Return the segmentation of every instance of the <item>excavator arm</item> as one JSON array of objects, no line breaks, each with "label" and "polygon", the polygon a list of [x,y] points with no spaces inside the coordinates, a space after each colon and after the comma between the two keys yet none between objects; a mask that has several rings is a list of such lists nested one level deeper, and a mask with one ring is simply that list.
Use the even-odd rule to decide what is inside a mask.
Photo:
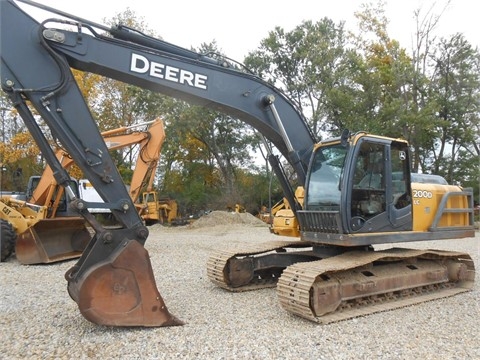
[{"label": "excavator arm", "polygon": [[152,191],[153,187],[153,183],[161,151],[165,138],[165,133],[163,121],[158,118],[150,128],[148,134],[148,139],[146,139],[140,144],[140,148],[131,182],[129,191],[131,199],[135,204],[138,200],[142,191]]},{"label": "excavator arm", "polygon": [[[143,246],[149,234],[126,189],[87,105],[72,75],[71,68],[95,73],[211,108],[241,119],[255,128],[274,144],[295,168],[300,183],[305,182],[308,160],[313,149],[314,137],[294,103],[277,89],[253,75],[245,73],[223,63],[121,27],[110,29],[69,16],[71,20],[49,20],[40,24],[19,7],[13,0],[1,1],[1,73],[2,89],[7,93],[42,152],[58,184],[63,185],[71,197],[76,198],[69,186],[69,175],[59,161],[30,109],[30,104],[45,121],[53,137],[59,141],[109,206],[118,223],[123,224],[121,229],[106,229],[87,211],[87,204],[80,199],[75,199],[71,204],[91,225],[95,233],[77,264],[66,274],[69,294],[76,301],[83,316],[94,323],[119,326],[157,326],[176,325],[182,323],[169,313],[157,289],[147,251]],[[279,177],[284,175],[274,157],[270,156]],[[285,179],[283,184],[293,203],[293,193]],[[75,32],[54,28],[73,25]],[[109,31],[111,36],[97,34],[99,29]],[[30,1],[21,2],[43,7]]]},{"label": "excavator arm", "polygon": [[[2,65],[1,69],[2,87],[8,94],[53,171],[57,183],[64,185],[73,199],[75,195],[68,186],[69,176],[58,160],[27,104],[28,101],[38,112],[48,126],[53,137],[58,140],[92,183],[105,201],[110,204],[111,211],[123,228],[117,229],[106,229],[88,212],[86,204],[78,198],[71,203],[91,225],[95,233],[78,262],[67,274],[69,294],[78,304],[81,312],[88,320],[100,324],[122,326],[159,326],[182,324],[179,320],[170,314],[156,286],[148,254],[143,245],[148,236],[148,231],[136,209],[109,153],[108,149],[75,81],[64,56],[43,43],[43,27],[22,11],[14,2],[1,1],[1,21]],[[24,45],[18,47],[18,40]]]},{"label": "excavator arm", "polygon": [[[300,182],[303,186],[311,152],[315,142],[315,138],[296,105],[278,89],[254,75],[240,71],[226,62],[216,60],[145,35],[121,26],[109,28],[59,12],[80,22],[70,21],[71,25],[78,26],[77,31],[46,29],[46,25],[56,24],[54,20],[40,25],[19,9],[21,20],[27,24],[21,26],[27,33],[31,33],[34,27],[38,33],[38,41],[46,49],[33,48],[25,40],[26,34],[15,34],[16,41],[10,36],[6,36],[9,43],[19,42],[30,49],[32,58],[36,60],[41,58],[50,64],[38,64],[39,69],[51,68],[53,74],[41,75],[50,85],[56,78],[57,84],[66,95],[54,97],[62,104],[63,117],[67,117],[66,111],[70,101],[80,107],[82,97],[70,89],[66,91],[68,81],[64,79],[70,71],[68,67],[98,74],[147,89],[220,111],[243,120],[252,126],[273,143],[276,147],[295,168]],[[27,74],[14,69],[15,55],[12,60],[4,59],[7,66],[12,66],[13,73],[23,77]],[[95,31],[99,29],[109,32],[111,36],[100,35]],[[20,89],[20,84],[16,83],[11,90]],[[5,29],[13,25],[4,24]],[[56,20],[58,25],[65,21]],[[30,1],[22,0],[26,3],[34,3]]]}]

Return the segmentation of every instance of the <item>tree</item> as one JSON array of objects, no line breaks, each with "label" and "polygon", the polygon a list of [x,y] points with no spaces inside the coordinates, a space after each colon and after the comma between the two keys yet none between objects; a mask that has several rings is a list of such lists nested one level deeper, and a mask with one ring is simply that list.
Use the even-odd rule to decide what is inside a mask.
[{"label": "tree", "polygon": [[[168,177],[175,175],[176,179],[181,179],[185,192],[201,191],[208,196],[193,196],[198,202],[190,206],[194,208],[225,208],[226,203],[243,201],[238,190],[238,170],[244,168],[249,168],[251,161],[250,151],[258,140],[251,129],[243,122],[230,116],[199,106],[194,106],[180,100],[169,99],[164,102],[163,109],[167,123],[166,129],[167,137],[162,152],[162,162],[163,184],[161,192],[171,193],[174,187],[178,189],[178,184],[173,184]],[[202,44],[200,49],[194,51],[213,54],[219,53],[215,42],[208,44]]]},{"label": "tree", "polygon": [[39,157],[39,150],[17,112],[13,107],[3,91],[0,96],[1,137],[0,150],[0,189],[12,191],[25,191],[29,177],[40,172],[43,166]]},{"label": "tree", "polygon": [[466,172],[462,178],[458,170],[462,168],[466,171],[469,167],[464,164],[472,164],[472,158],[477,160],[480,156],[480,144],[479,135],[480,123],[479,119],[480,109],[480,53],[465,40],[462,34],[457,34],[447,39],[440,39],[431,58],[434,65],[434,73],[432,79],[431,95],[436,104],[436,129],[438,136],[430,142],[428,157],[424,162],[426,171],[442,175],[450,182],[464,183],[465,178],[471,178],[478,173],[478,168],[472,167],[472,173]]},{"label": "tree", "polygon": [[345,44],[344,23],[336,24],[328,18],[324,18],[315,24],[307,20],[289,32],[280,27],[276,27],[261,43],[257,51],[249,53],[245,60],[246,66],[263,78],[285,91],[297,104],[299,109],[309,120],[309,124],[316,136],[321,137],[323,130],[341,130],[348,120],[352,110],[347,102],[342,101],[342,89],[348,85],[348,80],[345,76],[351,64]]},{"label": "tree", "polygon": [[389,36],[387,31],[388,21],[385,15],[384,2],[380,1],[375,5],[370,3],[362,5],[362,11],[354,13],[359,22],[359,31],[357,35],[352,35],[353,42],[358,52],[363,57],[363,68],[356,79],[358,86],[363,90],[363,94],[359,97],[361,109],[365,112],[362,118],[364,130],[383,135],[395,137],[403,137],[411,141],[411,133],[414,132],[418,121],[422,119],[415,110],[414,91],[413,85],[416,74],[410,58],[407,54],[405,49],[400,46],[399,42]]},{"label": "tree", "polygon": [[438,137],[437,129],[435,123],[437,119],[435,115],[436,111],[436,106],[435,101],[431,95],[432,68],[429,63],[429,59],[435,42],[435,30],[441,19],[441,15],[448,5],[450,1],[448,1],[439,15],[434,12],[435,4],[434,4],[424,12],[421,7],[414,11],[414,17],[416,21],[416,31],[411,51],[412,65],[414,68],[411,91],[412,99],[412,105],[409,112],[411,117],[410,126],[405,128],[403,136],[408,140],[413,151],[413,162],[412,167],[415,171],[419,171],[424,167],[422,159],[428,158],[428,153],[430,146],[431,140]]}]

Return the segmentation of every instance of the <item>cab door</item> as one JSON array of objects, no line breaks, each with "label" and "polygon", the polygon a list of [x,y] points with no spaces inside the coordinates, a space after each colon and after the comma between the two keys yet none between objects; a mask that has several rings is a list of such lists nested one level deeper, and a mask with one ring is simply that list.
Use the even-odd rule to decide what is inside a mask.
[{"label": "cab door", "polygon": [[354,154],[352,159],[348,189],[348,198],[346,212],[350,214],[347,223],[349,227],[349,232],[358,232],[363,233],[383,231],[393,231],[409,229],[412,225],[411,214],[410,178],[408,155],[408,150],[406,143],[376,138],[365,137],[360,139],[354,148]]}]

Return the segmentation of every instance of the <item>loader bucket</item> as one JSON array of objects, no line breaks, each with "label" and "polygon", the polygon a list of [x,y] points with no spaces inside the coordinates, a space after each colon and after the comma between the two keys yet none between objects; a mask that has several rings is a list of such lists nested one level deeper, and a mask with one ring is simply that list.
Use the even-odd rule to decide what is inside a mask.
[{"label": "loader bucket", "polygon": [[85,225],[85,219],[77,217],[45,219],[40,220],[17,237],[16,246],[15,250],[18,261],[23,264],[32,264],[51,263],[71,259],[79,258],[91,238],[91,236]]},{"label": "loader bucket", "polygon": [[147,250],[136,240],[130,240],[115,249],[107,259],[93,264],[80,276],[74,280],[71,276],[73,268],[66,274],[70,296],[76,301],[83,316],[88,320],[95,324],[111,326],[134,326],[155,327],[184,325],[182,321],[170,314],[156,286],[153,272]]}]

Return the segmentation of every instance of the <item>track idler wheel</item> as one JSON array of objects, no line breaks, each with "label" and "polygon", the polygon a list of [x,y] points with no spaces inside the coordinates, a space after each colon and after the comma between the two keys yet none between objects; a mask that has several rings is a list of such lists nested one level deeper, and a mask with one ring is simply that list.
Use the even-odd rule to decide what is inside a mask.
[{"label": "track idler wheel", "polygon": [[183,325],[184,323],[171,314],[169,312],[156,286],[153,272],[147,250],[135,240],[129,240],[125,246],[120,246],[105,260],[89,267],[79,278],[73,280],[72,273],[65,274],[69,281],[68,288],[71,297],[76,301],[83,316],[88,320],[95,324],[111,326],[137,326],[154,327]]}]

